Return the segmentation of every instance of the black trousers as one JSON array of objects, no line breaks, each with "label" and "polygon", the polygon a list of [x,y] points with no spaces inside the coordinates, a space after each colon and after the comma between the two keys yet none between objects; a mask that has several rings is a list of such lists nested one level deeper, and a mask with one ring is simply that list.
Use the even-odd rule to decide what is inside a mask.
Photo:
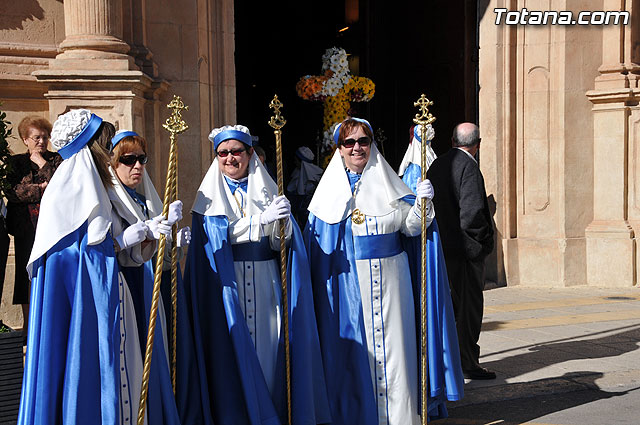
[{"label": "black trousers", "polygon": [[13,301],[13,305],[22,304],[30,304],[30,280],[26,269],[32,248],[33,248],[35,236],[35,230],[29,229],[25,229],[18,235],[14,235],[15,261],[15,279]]},{"label": "black trousers", "polygon": [[444,256],[447,268],[456,323],[462,366],[463,370],[471,370],[479,367],[479,359],[480,349],[478,342],[482,323],[483,313],[484,261],[470,261],[464,258],[450,257]]}]

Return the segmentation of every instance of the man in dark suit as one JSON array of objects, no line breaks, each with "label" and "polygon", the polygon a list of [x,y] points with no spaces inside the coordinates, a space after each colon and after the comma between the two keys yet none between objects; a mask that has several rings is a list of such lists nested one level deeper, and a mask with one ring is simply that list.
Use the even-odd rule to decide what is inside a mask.
[{"label": "man in dark suit", "polygon": [[495,379],[495,373],[480,366],[479,361],[480,348],[478,342],[482,322],[483,312],[484,260],[494,247],[494,232],[486,195],[483,177],[476,159],[480,145],[479,128],[473,123],[462,123],[455,127],[452,139],[452,149],[434,161],[427,173],[436,193],[433,202],[440,231],[450,285],[459,342],[462,367],[466,378],[471,379]]}]

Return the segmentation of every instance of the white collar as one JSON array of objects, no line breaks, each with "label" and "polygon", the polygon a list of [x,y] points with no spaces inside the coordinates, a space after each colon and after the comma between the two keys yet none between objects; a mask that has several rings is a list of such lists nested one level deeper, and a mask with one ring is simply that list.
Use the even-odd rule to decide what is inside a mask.
[{"label": "white collar", "polygon": [[[192,211],[207,216],[219,216],[223,215],[229,217],[236,216],[231,201],[232,195],[218,164],[218,159],[215,157],[197,192]],[[261,213],[277,194],[277,186],[254,151],[249,161],[249,167],[247,195],[247,206],[244,210],[247,216]]]},{"label": "white collar", "polygon": [[[112,177],[113,187],[108,191],[109,197],[115,208],[119,216],[131,224],[140,221],[144,221],[147,219],[144,215],[141,209],[126,190],[124,186],[117,177],[112,167],[108,167]],[[143,172],[142,184],[135,190],[145,197],[145,203],[149,214],[148,218],[152,218],[162,214],[163,205],[152,182],[145,168]]]},{"label": "white collar", "polygon": [[356,191],[354,203],[349,181],[340,152],[336,150],[318,186],[308,209],[317,217],[329,224],[337,223],[348,217],[356,207],[368,216],[385,216],[396,209],[398,200],[413,193],[397,175],[378,150],[374,142],[371,146],[371,153],[368,161],[362,173],[358,190]]},{"label": "white collar", "polygon": [[87,243],[91,245],[99,244],[104,240],[111,225],[111,204],[106,190],[100,178],[89,147],[85,146],[78,152],[60,164],[50,181],[42,197],[34,244],[27,268],[31,278],[33,263],[43,255],[64,237],[75,231],[88,220]]},{"label": "white collar", "polygon": [[477,164],[477,161],[473,155],[472,155],[466,150],[460,147],[454,147],[454,148],[459,150],[463,152],[468,156]]},{"label": "white collar", "polygon": [[[403,176],[407,168],[411,163],[421,166],[421,143],[418,139],[414,137],[408,147],[406,151],[398,171],[398,175]],[[427,143],[426,148],[427,170],[438,156],[435,153],[432,148],[431,143]]]}]

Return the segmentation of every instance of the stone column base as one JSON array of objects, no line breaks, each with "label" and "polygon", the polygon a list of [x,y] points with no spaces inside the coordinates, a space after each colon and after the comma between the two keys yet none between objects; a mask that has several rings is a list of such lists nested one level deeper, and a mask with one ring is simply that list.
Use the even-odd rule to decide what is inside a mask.
[{"label": "stone column base", "polygon": [[593,221],[585,231],[587,243],[587,277],[589,286],[614,287],[622,287],[633,286],[636,281],[636,241],[634,231],[626,221]]},{"label": "stone column base", "polygon": [[63,70],[52,69],[33,72],[38,81],[45,84],[47,88],[45,97],[49,102],[50,118],[52,122],[61,114],[75,108],[86,108],[96,112],[104,119],[114,124],[116,128],[131,129],[144,134],[146,118],[145,113],[145,103],[149,101],[156,101],[161,93],[167,90],[168,83],[152,79],[140,71],[102,70],[98,72],[84,69],[78,70]]},{"label": "stone column base", "polygon": [[162,160],[167,153],[162,150],[162,141],[168,137],[162,134],[161,118],[160,114],[167,112],[159,108],[160,96],[170,87],[166,81],[152,79],[141,71],[99,70],[64,70],[51,69],[32,72],[37,80],[47,88],[45,96],[49,104],[50,121],[54,122],[59,115],[76,108],[87,108],[115,126],[117,130],[122,129],[132,130],[145,137],[149,144],[151,160],[147,170],[152,177],[161,176],[167,162]]},{"label": "stone column base", "polygon": [[520,285],[525,286],[548,287],[568,287],[586,284],[586,273],[584,261],[584,255],[586,243],[584,238],[552,238],[544,239],[519,237],[502,241],[504,255],[505,273],[510,286]]}]

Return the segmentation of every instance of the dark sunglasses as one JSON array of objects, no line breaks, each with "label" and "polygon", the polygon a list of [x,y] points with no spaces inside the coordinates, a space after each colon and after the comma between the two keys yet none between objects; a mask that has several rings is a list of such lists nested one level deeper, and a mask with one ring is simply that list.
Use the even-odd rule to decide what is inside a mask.
[{"label": "dark sunglasses", "polygon": [[247,150],[244,148],[238,148],[240,149],[226,150],[221,150],[217,152],[217,155],[222,158],[223,158],[227,157],[230,153],[233,156],[240,156],[242,152],[244,152]]},{"label": "dark sunglasses", "polygon": [[133,166],[137,162],[141,162],[139,163],[143,165],[147,163],[148,159],[148,157],[144,154],[140,154],[142,155],[123,155],[119,157],[118,162],[125,165],[129,166]]},{"label": "dark sunglasses", "polygon": [[371,139],[367,136],[365,136],[358,139],[348,138],[343,141],[341,145],[347,148],[353,148],[357,142],[362,148],[370,145],[371,141]]}]

